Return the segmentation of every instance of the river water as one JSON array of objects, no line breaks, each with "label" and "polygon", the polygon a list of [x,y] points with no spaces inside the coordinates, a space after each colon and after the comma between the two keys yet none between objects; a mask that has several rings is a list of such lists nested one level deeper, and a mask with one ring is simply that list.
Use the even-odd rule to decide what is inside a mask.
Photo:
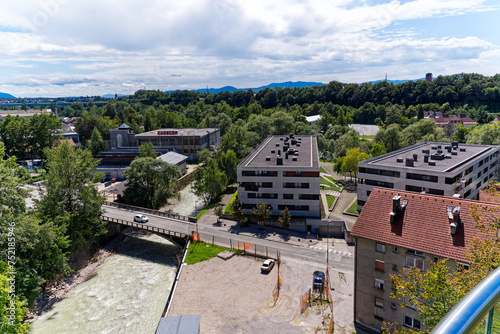
[{"label": "river water", "polygon": [[91,333],[131,333],[135,334],[148,333],[154,333],[166,303],[174,279],[176,267],[176,255],[181,250],[163,238],[145,231],[132,231],[130,236],[115,248],[116,254],[108,257],[98,268],[95,276],[72,290],[61,300],[54,304],[50,310],[42,314],[32,325],[30,333],[39,334],[53,334],[66,333],[70,334]]}]

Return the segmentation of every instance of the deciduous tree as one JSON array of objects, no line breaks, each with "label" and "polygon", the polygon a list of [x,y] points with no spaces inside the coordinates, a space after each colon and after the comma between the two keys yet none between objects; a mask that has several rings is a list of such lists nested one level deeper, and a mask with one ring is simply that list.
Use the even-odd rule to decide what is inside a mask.
[{"label": "deciduous tree", "polygon": [[257,206],[252,210],[252,214],[255,216],[257,221],[258,221],[259,225],[264,225],[266,221],[270,218],[271,214],[268,204],[263,202],[259,202],[255,205]]}]

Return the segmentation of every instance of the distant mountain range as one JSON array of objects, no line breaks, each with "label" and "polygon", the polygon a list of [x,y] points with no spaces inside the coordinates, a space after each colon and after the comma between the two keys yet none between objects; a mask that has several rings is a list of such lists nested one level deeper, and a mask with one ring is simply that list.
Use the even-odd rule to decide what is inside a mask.
[{"label": "distant mountain range", "polygon": [[[304,82],[300,81],[296,82],[288,81],[287,82],[277,83],[272,83],[268,85],[254,88],[251,88],[254,93],[267,88],[278,88],[276,87],[285,88],[299,88],[315,86],[321,86],[325,83],[315,82]],[[208,91],[210,93],[215,94],[226,91],[231,92],[242,91],[246,91],[250,88],[238,88],[231,86],[227,86],[220,88],[209,88]],[[191,90],[202,93],[206,93],[208,89],[204,88],[205,89],[199,89]],[[165,91],[165,93],[171,93],[177,90],[171,91]]]},{"label": "distant mountain range", "polygon": [[12,95],[7,93],[1,93],[0,91],[0,98],[14,98],[16,97]]}]

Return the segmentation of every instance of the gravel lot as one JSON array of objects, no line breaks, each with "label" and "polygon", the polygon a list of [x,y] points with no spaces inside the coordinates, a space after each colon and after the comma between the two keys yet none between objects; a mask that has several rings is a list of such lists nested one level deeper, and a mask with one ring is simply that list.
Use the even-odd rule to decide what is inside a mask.
[{"label": "gravel lot", "polygon": [[[304,262],[288,260],[283,263],[281,269],[282,286],[279,298],[275,306],[271,295],[277,282],[277,265],[268,274],[260,273],[260,267],[263,260],[249,257],[235,256],[228,260],[217,258],[184,267],[178,285],[168,316],[189,315],[201,315],[201,333],[220,333],[224,334],[247,333],[325,333],[328,325],[329,307],[314,306],[307,309],[301,316],[299,308],[299,297],[311,287],[313,270],[325,270]],[[338,283],[346,291],[334,290],[332,296],[335,302],[334,315],[337,309],[346,314],[347,321],[335,318],[337,324],[335,333],[352,333],[352,297],[348,297],[350,287],[346,280]],[[339,276],[336,272],[332,272],[332,282],[335,286]]]}]

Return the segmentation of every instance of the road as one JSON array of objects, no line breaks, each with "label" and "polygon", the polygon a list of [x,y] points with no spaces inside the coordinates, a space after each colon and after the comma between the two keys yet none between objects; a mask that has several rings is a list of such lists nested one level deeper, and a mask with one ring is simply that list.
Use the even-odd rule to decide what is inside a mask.
[{"label": "road", "polygon": [[[322,265],[326,264],[326,252],[308,247],[306,242],[299,243],[294,240],[284,241],[280,235],[267,234],[251,233],[240,233],[239,229],[233,225],[229,227],[221,226],[212,226],[204,224],[198,224],[198,231],[202,240],[215,240],[218,245],[227,246],[236,242],[243,243],[250,243],[261,249],[279,250],[283,258],[288,258]],[[191,235],[192,231],[196,231],[197,227],[195,223],[191,223],[183,221],[148,214],[149,221],[144,225],[160,228],[171,231]],[[354,266],[354,260],[352,256],[347,256],[340,254],[335,254],[329,253],[329,266],[341,270],[353,272]],[[135,214],[140,212],[103,205],[105,212],[105,216],[123,220],[132,221]]]}]

